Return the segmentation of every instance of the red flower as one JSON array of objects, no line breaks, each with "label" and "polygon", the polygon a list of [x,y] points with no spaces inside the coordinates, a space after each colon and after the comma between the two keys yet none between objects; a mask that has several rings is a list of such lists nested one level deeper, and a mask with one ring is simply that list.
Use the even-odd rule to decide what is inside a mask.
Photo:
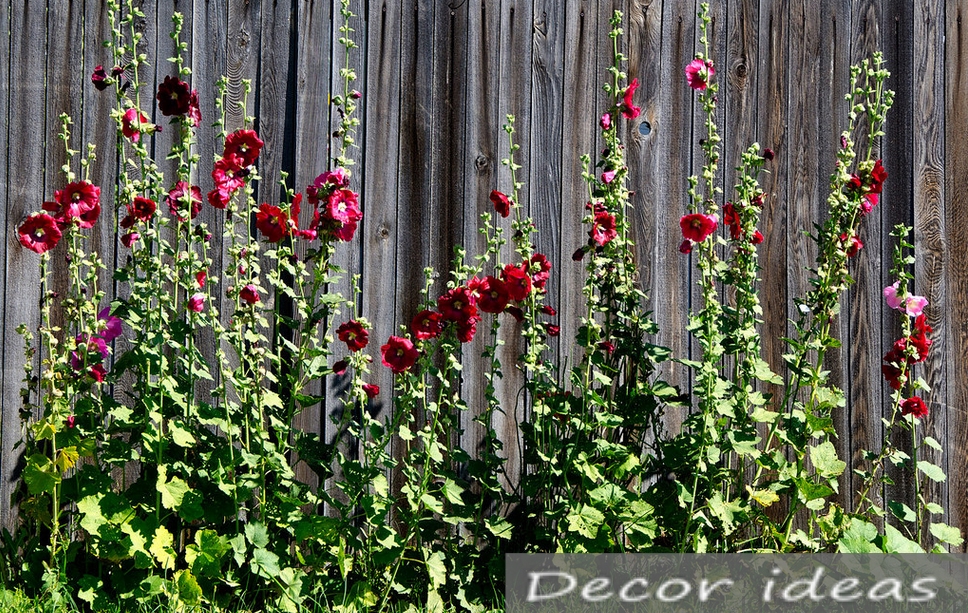
[{"label": "red flower", "polygon": [[756,230],[751,240],[752,244],[756,245],[760,244],[764,241],[764,237],[762,233],[758,230]]},{"label": "red flower", "polygon": [[456,332],[458,340],[462,343],[468,343],[472,341],[477,329],[477,324],[480,318],[475,316],[463,321],[457,321]]},{"label": "red flower", "polygon": [[705,90],[709,80],[715,73],[713,65],[711,61],[704,61],[699,58],[695,59],[686,66],[685,71],[687,82],[692,89],[697,90]]},{"label": "red flower", "polygon": [[216,188],[207,193],[207,198],[210,205],[217,209],[225,209],[230,201],[231,197],[231,193],[223,188],[217,187]]},{"label": "red flower", "polygon": [[351,240],[357,227],[357,222],[362,219],[362,213],[359,207],[358,194],[348,189],[339,189],[332,192],[329,196],[323,215],[327,227],[333,235],[340,240],[345,241]]},{"label": "red flower", "polygon": [[557,312],[554,308],[549,305],[544,305],[541,309],[542,313],[543,313],[550,316],[556,316]]},{"label": "red flower", "polygon": [[76,418],[74,415],[70,415],[66,418],[65,423],[67,428],[74,428],[76,424]]},{"label": "red flower", "polygon": [[690,254],[692,250],[694,243],[691,239],[684,239],[680,245],[679,248],[680,253],[685,254]]},{"label": "red flower", "polygon": [[879,193],[868,193],[863,196],[860,204],[861,206],[861,213],[865,216],[870,213],[879,201]]},{"label": "red flower", "polygon": [[254,130],[237,130],[226,137],[224,148],[223,158],[234,158],[238,160],[239,164],[239,168],[244,168],[252,165],[258,157],[264,144],[257,134]]},{"label": "red flower", "polygon": [[355,320],[351,320],[339,326],[337,330],[337,335],[340,340],[346,343],[350,351],[356,352],[366,347],[368,343],[368,333],[361,323]]},{"label": "red flower", "polygon": [[716,230],[718,224],[715,217],[698,213],[684,215],[680,221],[680,226],[684,237],[694,242],[698,243],[703,241]]},{"label": "red flower", "polygon": [[611,355],[614,351],[616,347],[611,341],[601,341],[597,346],[604,351],[607,355]]},{"label": "red flower", "polygon": [[332,368],[333,373],[339,376],[344,375],[349,365],[346,359],[335,362]]},{"label": "red flower", "polygon": [[134,198],[133,202],[127,205],[127,209],[128,213],[119,225],[124,228],[131,228],[137,221],[150,222],[156,211],[156,203],[150,199],[138,196]]},{"label": "red flower", "polygon": [[443,319],[448,321],[465,322],[478,315],[475,298],[472,292],[467,288],[463,286],[459,286],[450,290],[445,294],[439,297],[437,301],[438,310]]},{"label": "red flower", "polygon": [[43,203],[43,209],[51,212],[59,225],[63,226],[70,223],[73,218],[81,219],[81,227],[88,228],[93,226],[92,214],[95,221],[100,211],[100,188],[86,181],[71,182],[61,190],[55,191],[55,202],[47,202]]},{"label": "red flower", "polygon": [[523,301],[531,291],[531,279],[527,272],[527,262],[520,266],[516,266],[511,264],[507,264],[502,272],[502,279],[507,287],[510,298],[515,301]]},{"label": "red flower", "polygon": [[910,344],[914,346],[917,350],[918,354],[917,362],[923,362],[927,357],[929,349],[932,344],[932,340],[926,337],[934,330],[927,323],[925,314],[917,315],[914,326],[915,330],[909,340]]},{"label": "red flower", "polygon": [[531,279],[534,287],[538,289],[544,289],[549,278],[552,265],[545,255],[540,253],[535,253],[530,260]]},{"label": "red flower", "polygon": [[560,332],[560,326],[553,324],[545,324],[547,333],[549,337],[557,337]]},{"label": "red flower", "polygon": [[137,232],[130,232],[121,236],[120,240],[124,246],[130,249],[137,240],[140,239],[140,234]]},{"label": "red flower", "polygon": [[859,237],[855,235],[848,238],[848,235],[845,233],[840,235],[840,240],[846,243],[846,254],[848,258],[855,257],[864,246]]},{"label": "red flower", "polygon": [[504,312],[510,315],[516,319],[516,321],[521,322],[523,321],[524,315],[522,309],[518,307],[512,305],[505,308]]},{"label": "red flower", "polygon": [[488,313],[498,313],[502,312],[509,302],[510,297],[507,287],[504,282],[492,276],[487,276],[480,284],[477,290],[478,296],[477,303],[481,310]]},{"label": "red flower", "polygon": [[381,347],[382,363],[387,367],[397,374],[403,373],[412,367],[415,363],[418,357],[418,352],[411,341],[406,338],[394,336],[390,336],[387,343]]},{"label": "red flower", "polygon": [[197,90],[192,90],[190,95],[188,116],[193,127],[199,127],[201,120],[201,116]]},{"label": "red flower", "polygon": [[380,392],[380,386],[373,384],[363,384],[362,387],[363,390],[366,394],[369,399],[376,397]]},{"label": "red flower", "polygon": [[183,181],[179,181],[170,191],[166,198],[171,214],[179,220],[183,222],[188,220],[181,215],[180,210],[184,209],[186,205],[186,200],[190,201],[191,219],[195,219],[200,212],[202,205],[201,192],[199,186],[189,186],[189,184]]},{"label": "red flower", "polygon": [[38,253],[44,253],[55,247],[61,238],[62,233],[53,217],[45,213],[35,213],[27,218],[18,229],[18,239],[24,247]]},{"label": "red flower", "polygon": [[178,77],[172,76],[166,76],[163,81],[159,86],[156,98],[158,102],[159,110],[166,116],[170,116],[187,115],[190,111],[192,99],[192,93],[188,84],[182,81]]},{"label": "red flower", "polygon": [[901,404],[901,409],[902,415],[911,415],[914,417],[919,419],[927,417],[928,413],[928,408],[924,402],[920,397],[915,396],[905,399]]},{"label": "red flower", "polygon": [[207,277],[207,270],[204,269],[197,272],[195,276],[197,282],[200,288],[204,287]]},{"label": "red flower", "polygon": [[868,191],[875,194],[881,194],[884,181],[888,178],[888,174],[884,168],[880,159],[875,162],[875,165],[871,172],[871,184]]},{"label": "red flower", "polygon": [[211,175],[217,189],[231,193],[241,188],[244,184],[244,178],[247,173],[241,169],[245,166],[240,158],[233,155],[226,155],[215,162]]},{"label": "red flower", "polygon": [[145,114],[134,108],[129,108],[125,112],[122,118],[121,129],[124,136],[131,139],[134,142],[139,142],[141,134],[150,134],[157,131],[161,131],[160,127],[150,123],[149,119]]},{"label": "red flower", "polygon": [[411,323],[411,331],[418,340],[426,340],[436,338],[442,330],[443,324],[441,316],[439,313],[429,310],[423,310],[414,317]]},{"label": "red flower", "polygon": [[597,245],[602,246],[606,244],[617,237],[617,229],[615,217],[597,204],[596,207],[592,227],[589,232],[591,238]]},{"label": "red flower", "polygon": [[239,295],[240,299],[249,304],[254,304],[260,301],[260,296],[255,286],[251,284],[247,284],[241,289]]},{"label": "red flower", "polygon": [[256,214],[256,225],[259,230],[269,242],[276,243],[281,241],[287,234],[289,229],[288,222],[288,216],[280,207],[263,202]]},{"label": "red flower", "polygon": [[[88,373],[94,381],[99,383],[103,383],[107,375],[107,372],[103,365],[104,364],[97,364],[89,368]],[[71,423],[71,418],[69,418],[69,423]]]},{"label": "red flower", "polygon": [[510,212],[511,202],[508,196],[497,190],[492,190],[489,197],[494,206],[496,212],[497,212],[504,218],[508,217]]},{"label": "red flower", "polygon": [[847,189],[857,192],[861,190],[863,186],[863,183],[860,177],[856,174],[852,174],[847,184]]},{"label": "red flower", "polygon": [[621,106],[621,111],[624,117],[628,119],[634,119],[640,115],[641,111],[640,107],[633,105],[632,98],[635,91],[639,85],[637,78],[634,78],[626,89],[623,96],[623,102]]}]

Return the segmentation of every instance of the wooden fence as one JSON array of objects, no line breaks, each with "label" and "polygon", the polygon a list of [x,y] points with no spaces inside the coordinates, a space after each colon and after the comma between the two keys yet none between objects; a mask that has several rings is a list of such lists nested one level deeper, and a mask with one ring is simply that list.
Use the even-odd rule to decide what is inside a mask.
[{"label": "wooden fence", "polygon": [[[538,247],[554,261],[549,300],[560,311],[561,335],[553,350],[563,358],[569,356],[581,306],[580,273],[570,254],[587,239],[580,222],[586,197],[578,155],[596,151],[596,120],[605,103],[601,85],[612,56],[606,21],[616,7],[624,12],[629,71],[641,84],[636,96],[644,111],[626,133],[641,278],[661,330],[657,341],[686,357],[692,349],[684,327],[690,305],[697,297],[690,258],[680,254],[678,220],[685,210],[686,177],[696,170],[700,113],[682,74],[697,45],[696,1],[688,0],[353,0],[358,48],[350,55],[363,96],[356,177],[366,215],[354,243],[340,251],[341,265],[362,273],[362,309],[381,342],[415,313],[428,264],[445,276],[454,243],[463,243],[472,255],[482,248],[476,225],[491,189],[510,190],[510,175],[500,162],[509,149],[502,125],[506,113],[515,114],[524,189],[521,199],[539,227]],[[828,362],[835,382],[847,391],[848,407],[835,415],[840,456],[857,465],[862,449],[880,448],[890,391],[880,375],[881,358],[899,333],[899,316],[885,307],[880,290],[890,284],[891,228],[903,221],[916,227],[915,291],[928,297],[934,345],[922,372],[931,389],[924,431],[940,441],[945,452],[929,458],[946,469],[947,482],[930,485],[930,496],[944,502],[950,524],[968,527],[968,120],[968,33],[961,27],[968,0],[819,0],[815,2],[712,0],[712,42],[720,83],[720,123],[725,144],[722,167],[730,169],[753,140],[778,152],[767,179],[761,254],[764,319],[762,338],[767,359],[779,371],[795,297],[803,295],[815,251],[803,231],[822,218],[836,148],[846,120],[849,65],[882,49],[897,96],[880,149],[889,176],[880,205],[863,223],[864,250],[852,262],[856,283],[845,299],[838,325],[844,345]],[[0,520],[10,527],[9,497],[17,472],[23,354],[17,324],[38,324],[37,257],[18,245],[14,227],[60,186],[64,152],[55,136],[60,112],[73,115],[75,143],[94,142],[99,156],[91,175],[109,200],[117,168],[109,113],[113,96],[96,92],[88,79],[95,65],[113,63],[101,42],[110,36],[102,0],[25,0],[0,6],[0,126],[0,218],[2,222],[2,452],[0,456]],[[170,18],[175,9],[185,15],[184,35],[204,120],[198,147],[203,164],[212,159],[214,142],[206,127],[214,114],[215,82],[222,73],[231,78],[231,99],[242,98],[241,78],[253,80],[247,106],[265,143],[258,198],[277,199],[276,179],[284,169],[298,190],[326,168],[333,121],[327,95],[338,79],[342,50],[335,42],[339,2],[327,0],[138,0],[147,18],[138,22],[152,66],[145,80],[156,82],[171,71]],[[108,265],[126,256],[105,223],[94,241]],[[328,423],[325,407],[301,414],[299,426],[323,432]],[[664,372],[673,383],[688,384],[685,371],[669,365]],[[468,392],[474,392],[479,365],[466,368]],[[390,391],[390,372],[377,367],[376,383]],[[513,407],[516,380],[510,372],[504,391]],[[229,126],[241,125],[242,111],[229,108]],[[514,435],[514,411],[509,411],[504,434]],[[202,219],[215,224],[220,213],[207,207]],[[908,500],[913,494],[901,485],[891,495]],[[208,171],[198,173],[203,192],[210,189]],[[733,185],[735,172],[726,170],[725,185]],[[841,489],[853,492],[849,473]],[[168,145],[162,132],[155,147]]]}]

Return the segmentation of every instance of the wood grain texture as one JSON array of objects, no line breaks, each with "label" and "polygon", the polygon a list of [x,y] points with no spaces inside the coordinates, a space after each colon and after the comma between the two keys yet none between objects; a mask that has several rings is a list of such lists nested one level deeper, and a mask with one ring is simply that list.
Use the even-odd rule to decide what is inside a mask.
[{"label": "wood grain texture", "polygon": [[[18,455],[13,448],[20,435],[21,422],[19,412],[21,401],[18,393],[23,375],[23,364],[22,339],[8,335],[9,324],[6,315],[6,304],[14,298],[6,282],[10,267],[8,260],[11,250],[20,250],[19,243],[13,234],[20,221],[19,214],[16,218],[10,215],[10,197],[11,183],[8,160],[5,152],[9,151],[12,97],[9,78],[1,78],[0,83],[0,120],[3,126],[0,130],[0,187],[0,225],[5,233],[0,242],[0,260],[4,264],[0,279],[4,282],[0,289],[0,301],[4,306],[0,308],[0,337],[3,341],[0,351],[2,366],[0,370],[0,472],[0,529],[12,530],[16,524],[15,512],[11,512],[10,496],[17,474]],[[11,16],[10,3],[0,5],[0,62],[0,73],[7,75],[12,74]],[[19,183],[22,178],[15,176],[12,183]],[[25,264],[30,260],[25,258],[19,262]]]},{"label": "wood grain texture", "polygon": [[[947,301],[943,312],[945,320],[939,335],[945,344],[945,378],[947,382],[947,402],[945,408],[948,432],[948,439],[945,451],[950,496],[945,518],[949,524],[960,527],[963,533],[968,523],[968,469],[964,458],[968,457],[968,330],[968,229],[964,224],[968,211],[968,141],[965,137],[968,121],[968,56],[968,1],[946,3],[944,92],[945,116],[944,134],[945,142],[945,197],[944,218],[948,248],[944,253],[944,274]],[[963,545],[959,551],[968,551],[968,546]]]}]

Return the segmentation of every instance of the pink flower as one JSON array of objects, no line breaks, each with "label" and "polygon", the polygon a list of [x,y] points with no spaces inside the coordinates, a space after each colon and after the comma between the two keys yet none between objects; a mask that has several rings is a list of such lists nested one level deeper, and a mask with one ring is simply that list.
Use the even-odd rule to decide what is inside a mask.
[{"label": "pink flower", "polygon": [[204,307],[205,298],[205,294],[200,293],[196,293],[189,298],[187,305],[187,307],[189,310],[197,313],[202,311]]},{"label": "pink flower", "polygon": [[62,233],[53,217],[45,213],[36,213],[27,218],[18,229],[18,238],[22,246],[39,254],[46,252],[55,247],[61,238]]},{"label": "pink flower", "polygon": [[306,192],[311,203],[315,204],[328,195],[333,190],[348,187],[350,179],[343,168],[337,168],[332,171],[327,171],[317,176],[313,183],[307,187]]},{"label": "pink flower", "polygon": [[130,232],[121,236],[120,240],[124,246],[130,249],[136,241],[140,239],[140,234],[137,232]]},{"label": "pink flower", "polygon": [[634,78],[624,92],[623,98],[623,102],[621,105],[621,111],[623,116],[628,119],[634,119],[640,115],[641,111],[640,107],[633,105],[632,98],[635,91],[639,85],[637,78]]},{"label": "pink flower", "polygon": [[606,184],[610,184],[615,178],[617,171],[615,170],[610,170],[602,173],[601,178],[602,182]]},{"label": "pink flower", "polygon": [[684,215],[680,221],[680,225],[684,238],[688,239],[696,243],[702,242],[716,230],[718,224],[717,219],[713,216],[697,213]]},{"label": "pink flower", "polygon": [[73,415],[69,415],[66,419],[65,421],[66,427],[70,429],[75,427],[76,423],[76,417]]},{"label": "pink flower", "polygon": [[901,304],[901,300],[897,295],[897,293],[899,282],[895,282],[892,286],[885,287],[883,290],[883,295],[889,308],[894,309],[900,309]]},{"label": "pink flower", "polygon": [[715,73],[712,62],[702,60],[697,58],[690,62],[685,69],[685,73],[689,86],[695,90],[705,90],[709,80]]},{"label": "pink flower", "polygon": [[530,260],[530,267],[533,286],[538,289],[544,289],[547,282],[550,277],[550,272],[552,265],[545,255],[540,253],[535,253]]},{"label": "pink flower", "polygon": [[602,207],[596,206],[592,227],[590,231],[590,236],[597,245],[603,246],[612,240],[617,237],[617,227],[614,215],[608,212]]},{"label": "pink flower", "polygon": [[123,334],[122,321],[117,317],[110,315],[110,307],[105,307],[98,313],[99,327],[102,331],[98,334],[106,342],[111,342]]},{"label": "pink flower", "polygon": [[909,295],[905,298],[904,309],[908,316],[915,317],[921,315],[924,309],[928,304],[928,300],[922,296]]},{"label": "pink flower", "polygon": [[125,112],[122,118],[122,134],[136,143],[139,142],[141,134],[151,134],[157,131],[161,131],[161,128],[151,123],[146,115],[142,112],[135,108],[129,108]]},{"label": "pink flower", "polygon": [[604,130],[610,129],[611,125],[611,117],[610,113],[605,112],[601,117],[600,122],[600,127]]}]

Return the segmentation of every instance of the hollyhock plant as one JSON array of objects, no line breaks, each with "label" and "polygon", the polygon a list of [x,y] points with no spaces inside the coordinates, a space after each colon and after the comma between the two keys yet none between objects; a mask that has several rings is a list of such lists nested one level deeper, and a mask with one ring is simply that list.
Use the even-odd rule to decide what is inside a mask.
[{"label": "hollyhock plant", "polygon": [[161,84],[159,84],[158,91],[156,97],[159,109],[164,116],[184,116],[189,114],[192,102],[192,92],[188,84],[182,81],[177,76],[166,76]]},{"label": "hollyhock plant", "polygon": [[98,336],[90,336],[82,333],[75,338],[76,349],[71,352],[71,366],[76,371],[80,371],[84,368],[85,362],[90,365],[100,361],[108,357],[109,353],[105,339]]},{"label": "hollyhock plant", "polygon": [[412,319],[410,328],[415,338],[419,340],[427,340],[438,337],[443,328],[442,316],[437,312],[429,310],[422,310]]},{"label": "hollyhock plant", "polygon": [[140,234],[137,232],[130,232],[121,236],[120,239],[123,245],[128,248],[132,248],[135,242],[140,239]]},{"label": "hollyhock plant", "polygon": [[883,184],[888,177],[888,174],[884,168],[882,162],[879,158],[875,163],[870,176],[871,180],[871,184],[869,187],[869,192],[873,194],[880,194],[882,191]]},{"label": "hollyhock plant", "polygon": [[492,190],[489,197],[494,206],[496,212],[498,212],[501,216],[505,218],[509,216],[511,207],[511,202],[508,196],[497,190]]},{"label": "hollyhock plant", "polygon": [[207,199],[209,203],[213,208],[222,210],[227,207],[231,199],[232,193],[228,190],[217,186],[216,188],[207,193]]},{"label": "hollyhock plant", "polygon": [[237,169],[246,168],[255,163],[259,156],[264,143],[258,136],[254,130],[242,129],[231,133],[226,137],[222,159],[229,160],[234,163]]},{"label": "hollyhock plant", "polygon": [[206,296],[202,293],[195,293],[188,299],[187,304],[187,309],[194,312],[198,313],[203,310]]},{"label": "hollyhock plant", "polygon": [[616,220],[614,215],[608,212],[601,205],[596,205],[596,210],[594,215],[592,227],[589,232],[591,238],[598,246],[603,246],[618,237]]},{"label": "hollyhock plant", "polygon": [[544,254],[536,253],[531,258],[530,263],[531,277],[533,286],[539,290],[543,290],[549,280],[552,267],[551,263]]},{"label": "hollyhock plant", "polygon": [[360,350],[366,347],[368,343],[368,333],[364,326],[359,322],[355,320],[350,320],[340,325],[337,329],[337,337],[342,341],[346,343],[350,351],[355,352]]},{"label": "hollyhock plant", "polygon": [[465,320],[456,322],[456,336],[460,343],[468,343],[472,341],[477,331],[477,324],[480,320],[479,316],[474,316]]},{"label": "hollyhock plant", "polygon": [[519,266],[511,264],[507,264],[502,271],[502,279],[506,285],[511,300],[519,302],[526,299],[531,290],[531,279],[527,272],[527,262]]},{"label": "hollyhock plant", "polygon": [[477,303],[481,311],[489,313],[501,313],[507,305],[510,299],[509,293],[507,287],[503,281],[492,276],[487,276],[481,283],[477,290]]},{"label": "hollyhock plant", "polygon": [[150,123],[149,118],[142,112],[135,108],[128,108],[122,117],[121,128],[122,134],[136,143],[139,141],[142,134],[150,134],[161,131],[161,127],[154,124]]},{"label": "hollyhock plant", "polygon": [[390,336],[387,343],[381,347],[382,364],[391,369],[392,373],[399,374],[407,371],[415,364],[419,354],[412,342],[406,338],[395,336]]},{"label": "hollyhock plant", "polygon": [[864,246],[863,242],[861,240],[857,235],[853,235],[848,238],[848,234],[845,233],[840,235],[841,242],[846,243],[846,254],[849,259],[856,256]]},{"label": "hollyhock plant", "polygon": [[634,78],[626,89],[623,95],[623,101],[621,105],[621,110],[622,114],[625,118],[630,120],[636,118],[640,115],[641,111],[640,107],[636,106],[632,101],[635,91],[639,85],[637,78]]},{"label": "hollyhock plant", "polygon": [[239,291],[239,298],[248,304],[252,305],[260,301],[261,298],[255,285],[251,284],[247,284]]},{"label": "hollyhock plant", "polygon": [[322,173],[316,177],[313,183],[306,188],[307,196],[311,204],[316,204],[326,197],[334,190],[349,187],[349,177],[344,169],[339,167],[331,171],[327,171]]},{"label": "hollyhock plant", "polygon": [[705,61],[697,57],[685,67],[685,73],[688,85],[693,89],[698,91],[705,90],[709,81],[715,74],[715,70],[711,61]]},{"label": "hollyhock plant", "polygon": [[684,239],[681,243],[678,248],[679,252],[683,254],[691,254],[695,242],[689,239]]},{"label": "hollyhock plant", "polygon": [[106,71],[102,65],[97,65],[94,70],[91,76],[91,80],[95,87],[100,91],[104,91],[110,84]]},{"label": "hollyhock plant", "polygon": [[178,181],[175,186],[171,189],[166,197],[170,212],[178,221],[185,222],[189,220],[180,213],[186,205],[185,199],[189,197],[190,203],[190,218],[195,219],[200,212],[202,207],[201,189],[197,186],[191,185],[184,181]]},{"label": "hollyhock plant", "polygon": [[123,331],[121,318],[110,315],[110,307],[105,307],[98,313],[99,329],[100,329],[99,336],[107,342],[111,342],[122,335]]},{"label": "hollyhock plant", "polygon": [[54,218],[45,213],[35,213],[27,218],[18,229],[18,238],[22,246],[39,254],[44,253],[54,248],[62,237],[62,233]]},{"label": "hollyhock plant", "polygon": [[718,224],[715,216],[698,213],[684,215],[680,221],[680,225],[684,238],[692,241],[698,243],[702,242],[716,230]]},{"label": "hollyhock plant", "polygon": [[222,190],[230,194],[241,188],[244,184],[244,179],[247,173],[242,170],[248,164],[243,164],[241,159],[232,154],[228,154],[216,160],[211,174],[217,190]]},{"label": "hollyhock plant", "polygon": [[55,191],[55,202],[45,202],[43,208],[51,213],[59,225],[64,226],[71,223],[73,219],[81,220],[80,227],[89,228],[93,226],[90,217],[93,212],[95,220],[100,211],[100,188],[86,181],[77,181],[70,183],[62,189]]},{"label": "hollyhock plant", "polygon": [[901,404],[901,409],[902,415],[910,415],[915,418],[920,419],[927,417],[929,411],[927,406],[920,397],[915,396],[905,399]]},{"label": "hollyhock plant", "polygon": [[447,321],[464,322],[478,316],[478,311],[474,295],[468,287],[460,286],[450,290],[445,294],[439,297],[437,301],[438,310],[442,318]]},{"label": "hollyhock plant", "polygon": [[199,288],[203,288],[205,284],[207,277],[207,270],[204,269],[197,272],[195,276],[197,284],[198,284]]},{"label": "hollyhock plant", "polygon": [[369,399],[375,398],[380,392],[380,387],[375,384],[363,384],[362,389]]},{"label": "hollyhock plant", "polygon": [[288,215],[280,207],[266,203],[262,203],[256,213],[256,226],[268,242],[277,243],[287,236],[289,230]]}]

